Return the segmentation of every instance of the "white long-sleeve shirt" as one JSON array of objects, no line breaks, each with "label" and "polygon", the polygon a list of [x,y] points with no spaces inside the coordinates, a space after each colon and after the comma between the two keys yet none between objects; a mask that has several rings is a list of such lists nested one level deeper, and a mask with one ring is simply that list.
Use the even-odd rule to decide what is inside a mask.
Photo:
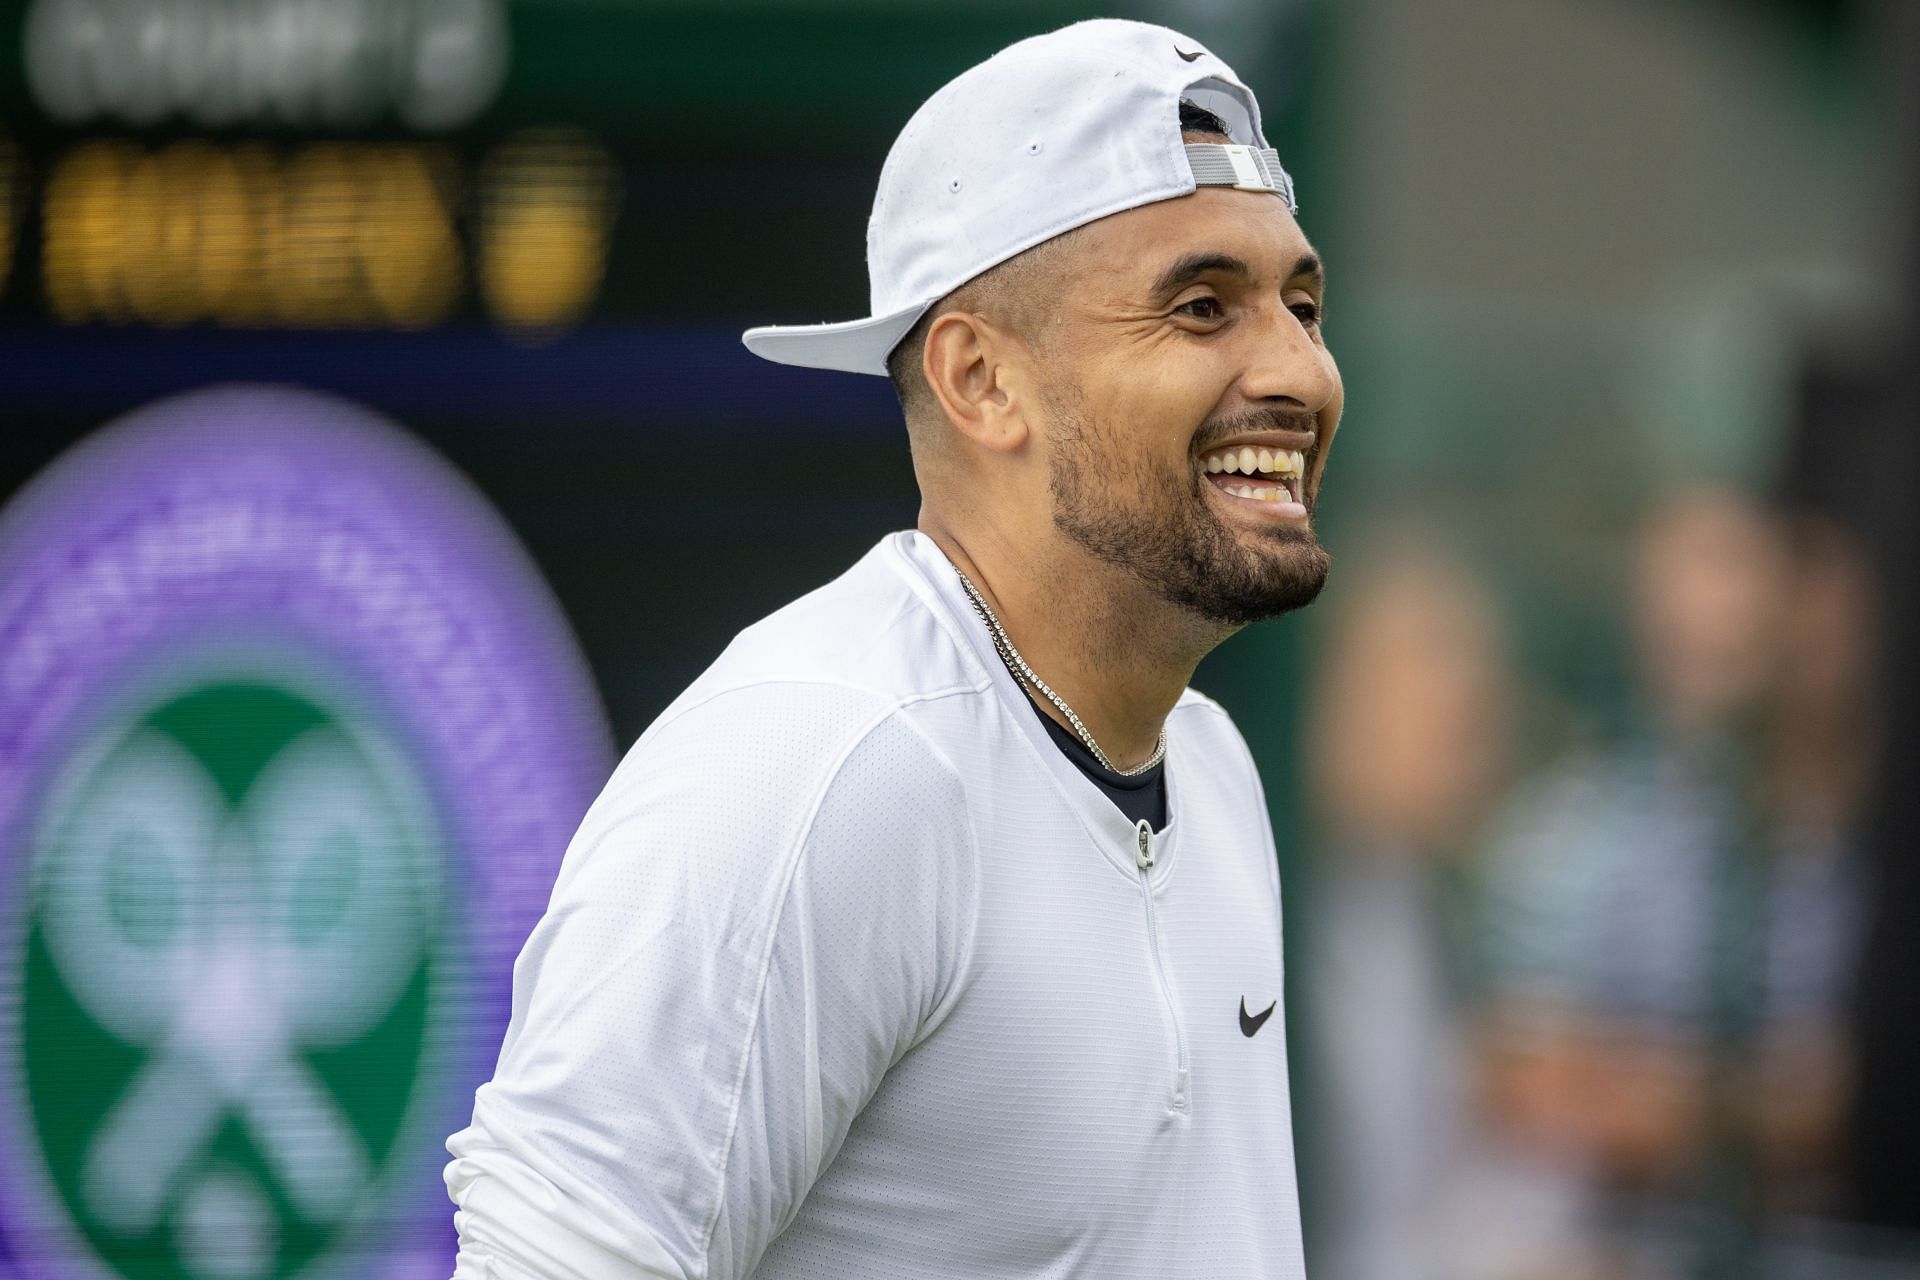
[{"label": "white long-sleeve shirt", "polygon": [[472,1125],[451,1137],[447,1181],[461,1238],[457,1280],[1006,1278],[1303,1278],[1286,1067],[1277,865],[1263,796],[1245,744],[1220,707],[1189,689],[1167,719],[1168,824],[1159,834],[1132,824],[1050,741],[932,541],[912,531],[888,537],[841,578],[749,628],[641,737],[590,811],[566,854],[547,912],[516,963],[512,1015],[494,1079],[477,1092]]}]

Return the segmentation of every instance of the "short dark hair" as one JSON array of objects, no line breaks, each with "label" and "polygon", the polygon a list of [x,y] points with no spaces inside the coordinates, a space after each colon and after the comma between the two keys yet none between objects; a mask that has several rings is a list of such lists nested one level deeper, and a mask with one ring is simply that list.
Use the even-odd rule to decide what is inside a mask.
[{"label": "short dark hair", "polygon": [[1179,126],[1182,133],[1214,134],[1224,137],[1230,136],[1227,125],[1218,115],[1183,98],[1179,104]]},{"label": "short dark hair", "polygon": [[[921,374],[922,354],[927,331],[935,319],[959,300],[975,284],[983,281],[1021,257],[1017,254],[1009,263],[998,264],[933,304],[889,353],[886,363],[889,376],[904,413],[911,417],[915,407],[929,391]],[[1181,133],[1229,137],[1228,127],[1219,115],[1183,98],[1178,105],[1178,125]]]}]

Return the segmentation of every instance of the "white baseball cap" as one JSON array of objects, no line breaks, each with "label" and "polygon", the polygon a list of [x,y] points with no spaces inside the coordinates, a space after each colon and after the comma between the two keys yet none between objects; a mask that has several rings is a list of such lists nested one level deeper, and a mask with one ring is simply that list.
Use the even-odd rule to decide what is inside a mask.
[{"label": "white baseball cap", "polygon": [[[1256,98],[1227,65],[1196,41],[1164,27],[1123,19],[1089,20],[1016,43],[956,77],[920,107],[894,142],[881,173],[866,238],[872,315],[848,322],[752,327],[742,339],[754,354],[784,364],[884,375],[888,355],[932,304],[981,273],[1054,236],[1120,211],[1193,193],[1202,184],[1271,192],[1296,208],[1290,179],[1263,137]],[[1177,111],[1184,98],[1223,121],[1230,144],[1186,144],[1182,140]]]}]

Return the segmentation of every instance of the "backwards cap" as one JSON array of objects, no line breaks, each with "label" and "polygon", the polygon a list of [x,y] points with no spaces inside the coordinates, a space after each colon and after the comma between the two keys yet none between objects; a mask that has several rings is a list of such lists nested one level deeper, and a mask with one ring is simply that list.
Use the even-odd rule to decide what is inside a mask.
[{"label": "backwards cap", "polygon": [[[867,234],[871,314],[863,319],[823,324],[755,327],[742,334],[751,352],[780,363],[884,376],[888,355],[933,303],[990,268],[1062,233],[1123,210],[1186,195],[1205,184],[1271,192],[1296,210],[1291,181],[1262,135],[1257,101],[1229,67],[1196,41],[1159,25],[1100,18],[1016,43],[953,79],[919,108],[893,144],[880,177]],[[1224,121],[1230,144],[1184,144],[1177,117],[1182,98]]]}]

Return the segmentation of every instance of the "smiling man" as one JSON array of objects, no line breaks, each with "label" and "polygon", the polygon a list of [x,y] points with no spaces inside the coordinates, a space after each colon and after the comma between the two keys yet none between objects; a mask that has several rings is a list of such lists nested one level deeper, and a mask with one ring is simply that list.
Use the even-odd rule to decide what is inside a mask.
[{"label": "smiling man", "polygon": [[1309,604],[1328,572],[1312,519],[1342,389],[1319,329],[1323,278],[1249,90],[1199,43],[1155,25],[1098,20],[1014,45],[938,91],[905,127],[885,163],[868,233],[873,316],[848,323],[749,330],[747,346],[771,360],[892,377],[901,397],[923,501],[918,530],[891,535],[840,578],[752,627],[643,734],[585,820],[515,973],[513,1014],[495,1078],[478,1092],[472,1124],[449,1140],[462,1280],[576,1277],[1303,1277],[1285,1057],[1279,892],[1273,839],[1253,760],[1223,710],[1185,686],[1202,656],[1241,626]]}]

